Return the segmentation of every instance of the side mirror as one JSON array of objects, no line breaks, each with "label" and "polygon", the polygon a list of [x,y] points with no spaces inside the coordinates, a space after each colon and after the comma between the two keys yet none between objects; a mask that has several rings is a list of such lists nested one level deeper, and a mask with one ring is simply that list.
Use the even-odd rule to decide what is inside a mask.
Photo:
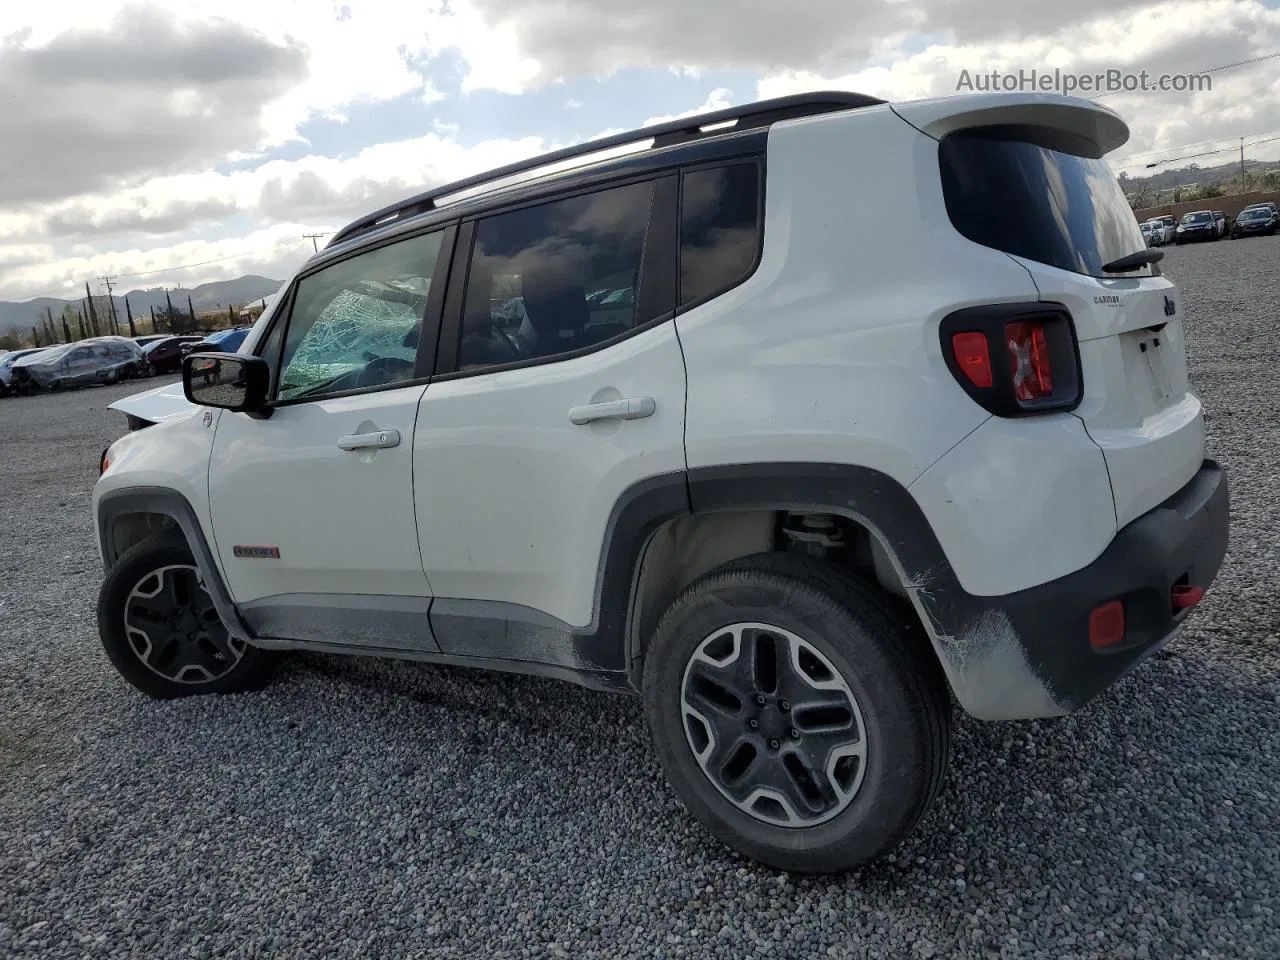
[{"label": "side mirror", "polygon": [[194,404],[259,415],[268,414],[267,401],[271,372],[266,361],[260,357],[225,353],[190,353],[182,360],[184,392],[188,400]]}]

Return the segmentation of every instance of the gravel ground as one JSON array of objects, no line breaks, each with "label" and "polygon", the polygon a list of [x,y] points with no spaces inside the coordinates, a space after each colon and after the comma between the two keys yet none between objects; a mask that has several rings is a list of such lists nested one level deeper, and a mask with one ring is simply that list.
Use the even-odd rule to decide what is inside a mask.
[{"label": "gravel ground", "polygon": [[1166,271],[1185,288],[1194,383],[1208,404],[1211,452],[1225,463],[1233,483],[1234,541],[1219,582],[1181,640],[1079,715],[1053,723],[985,724],[960,717],[951,774],[935,811],[890,861],[837,880],[796,880],[736,859],[702,832],[674,801],[649,750],[638,702],[545,680],[311,655],[289,658],[275,686],[259,695],[156,704],[135,693],[113,674],[97,642],[93,610],[100,577],[88,508],[98,451],[124,427],[104,405],[137,385],[0,402],[0,940],[0,957],[123,956],[863,957],[1227,958],[1280,956],[1280,601],[1274,588],[1276,555],[1280,237],[1168,249]]}]

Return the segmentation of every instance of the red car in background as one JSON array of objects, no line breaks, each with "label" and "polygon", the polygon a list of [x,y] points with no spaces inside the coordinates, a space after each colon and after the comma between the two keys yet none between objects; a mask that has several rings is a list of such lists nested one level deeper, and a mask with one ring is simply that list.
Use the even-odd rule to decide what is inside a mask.
[{"label": "red car in background", "polygon": [[150,342],[143,347],[143,352],[152,374],[176,373],[180,371],[183,356],[182,345],[204,341],[204,336],[172,336]]}]

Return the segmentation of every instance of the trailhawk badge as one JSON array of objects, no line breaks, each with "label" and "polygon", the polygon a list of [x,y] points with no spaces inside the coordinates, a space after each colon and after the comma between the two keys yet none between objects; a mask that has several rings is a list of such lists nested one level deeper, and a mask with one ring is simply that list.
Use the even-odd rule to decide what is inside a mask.
[{"label": "trailhawk badge", "polygon": [[242,558],[280,559],[280,551],[278,547],[257,545],[234,545],[232,550],[235,557]]}]

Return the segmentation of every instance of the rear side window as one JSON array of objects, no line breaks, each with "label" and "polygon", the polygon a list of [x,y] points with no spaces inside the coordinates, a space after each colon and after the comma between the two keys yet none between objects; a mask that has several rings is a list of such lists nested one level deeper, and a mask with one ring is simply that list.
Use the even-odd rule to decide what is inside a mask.
[{"label": "rear side window", "polygon": [[[1034,261],[1094,277],[1116,277],[1101,270],[1104,264],[1144,249],[1146,245],[1131,209],[1109,166],[1101,159],[1090,159],[1040,146],[996,127],[951,134],[940,141],[939,156],[945,204],[952,223],[963,236],[977,243]],[[1151,267],[1144,266],[1126,275],[1151,275]]]},{"label": "rear side window", "polygon": [[536,360],[545,360],[615,340],[655,317],[644,315],[638,304],[646,239],[653,202],[654,182],[641,182],[550,202],[479,220],[470,267],[458,359],[460,370]]},{"label": "rear side window", "polygon": [[760,245],[760,177],[758,163],[750,161],[686,172],[682,179],[680,230],[680,274],[679,303],[683,308],[724,292],[746,279],[754,269]]}]

